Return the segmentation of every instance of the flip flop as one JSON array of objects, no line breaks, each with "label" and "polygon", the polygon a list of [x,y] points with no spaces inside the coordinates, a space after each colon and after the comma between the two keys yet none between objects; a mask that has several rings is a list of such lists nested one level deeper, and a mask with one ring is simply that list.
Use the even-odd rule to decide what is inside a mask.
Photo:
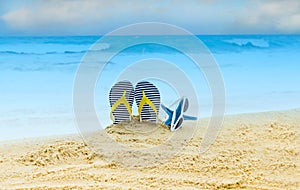
[{"label": "flip flop", "polygon": [[132,106],[134,99],[134,89],[132,84],[128,81],[121,81],[117,83],[111,88],[109,95],[110,107],[111,105],[110,117],[114,124],[116,124],[120,122],[121,121],[126,121],[131,120],[132,116]]},{"label": "flip flop", "polygon": [[135,99],[137,104],[139,117],[140,117],[140,121],[144,121],[145,120],[149,121],[156,122],[159,113],[160,103],[160,94],[158,90],[152,83],[145,81],[140,81],[135,87]]}]

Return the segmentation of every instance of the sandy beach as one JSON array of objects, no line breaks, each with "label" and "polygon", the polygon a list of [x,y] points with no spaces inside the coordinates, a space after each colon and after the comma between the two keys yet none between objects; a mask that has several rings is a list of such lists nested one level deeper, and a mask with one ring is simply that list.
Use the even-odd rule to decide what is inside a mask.
[{"label": "sandy beach", "polygon": [[[223,127],[216,141],[205,154],[199,155],[199,145],[205,132],[205,128],[199,128],[190,142],[178,155],[159,165],[129,168],[99,152],[97,154],[87,147],[80,137],[76,135],[29,139],[0,142],[0,189],[7,189],[141,189],[266,189],[300,189],[300,110],[294,110],[277,112],[259,113],[226,116]],[[153,135],[142,141],[130,135],[121,127],[112,126],[106,130],[116,141],[133,146],[147,147],[149,145],[154,146],[166,140],[169,131],[164,128],[162,133],[154,132]],[[204,119],[199,122],[205,126],[209,119]],[[128,159],[128,155],[118,155],[124,159]],[[186,123],[187,126],[193,123]]]}]

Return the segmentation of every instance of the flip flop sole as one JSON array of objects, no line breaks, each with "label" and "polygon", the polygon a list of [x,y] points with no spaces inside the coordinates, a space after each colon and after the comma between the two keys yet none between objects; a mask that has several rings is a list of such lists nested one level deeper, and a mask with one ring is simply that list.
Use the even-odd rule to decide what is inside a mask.
[{"label": "flip flop sole", "polygon": [[[132,84],[128,81],[121,81],[117,83],[111,88],[109,95],[109,100],[111,108],[122,96],[124,92],[125,90],[126,92],[125,97],[131,108],[134,100],[134,89]],[[126,121],[130,120],[131,117],[130,112],[129,112],[127,107],[122,103],[118,105],[117,106],[112,112],[112,113],[114,117],[114,124],[116,124],[120,122],[121,121]]]},{"label": "flip flop sole", "polygon": [[155,122],[157,121],[157,116],[159,111],[160,105],[160,95],[159,91],[152,83],[145,81],[140,81],[135,87],[135,98],[137,106],[138,107],[139,107],[143,97],[143,92],[144,92],[147,98],[152,102],[156,109],[156,111],[148,104],[141,105],[143,106],[141,109],[140,117],[142,121],[145,120]]}]

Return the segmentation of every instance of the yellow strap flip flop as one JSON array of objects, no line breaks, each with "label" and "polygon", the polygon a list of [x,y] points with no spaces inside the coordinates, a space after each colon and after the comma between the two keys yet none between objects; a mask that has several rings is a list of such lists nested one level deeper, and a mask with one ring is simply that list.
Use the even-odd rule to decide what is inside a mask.
[{"label": "yellow strap flip flop", "polygon": [[137,104],[140,121],[146,120],[156,122],[159,113],[160,103],[160,94],[158,90],[152,83],[145,81],[140,81],[135,87],[135,99]]},{"label": "yellow strap flip flop", "polygon": [[120,122],[121,121],[131,120],[132,118],[132,106],[134,99],[134,92],[133,85],[128,81],[122,81],[117,83],[111,88],[109,96],[109,99],[111,107],[110,113],[110,117],[114,124],[116,124]]}]

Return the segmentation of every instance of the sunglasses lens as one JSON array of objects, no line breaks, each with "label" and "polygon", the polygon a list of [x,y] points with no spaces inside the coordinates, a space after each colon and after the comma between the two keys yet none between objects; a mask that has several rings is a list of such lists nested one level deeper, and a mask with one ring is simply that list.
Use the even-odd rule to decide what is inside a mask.
[{"label": "sunglasses lens", "polygon": [[183,122],[183,118],[181,118],[178,122],[176,126],[175,125],[175,130],[179,129],[181,126]]},{"label": "sunglasses lens", "polygon": [[183,111],[186,112],[189,106],[189,102],[187,98],[185,98],[184,108]]}]

